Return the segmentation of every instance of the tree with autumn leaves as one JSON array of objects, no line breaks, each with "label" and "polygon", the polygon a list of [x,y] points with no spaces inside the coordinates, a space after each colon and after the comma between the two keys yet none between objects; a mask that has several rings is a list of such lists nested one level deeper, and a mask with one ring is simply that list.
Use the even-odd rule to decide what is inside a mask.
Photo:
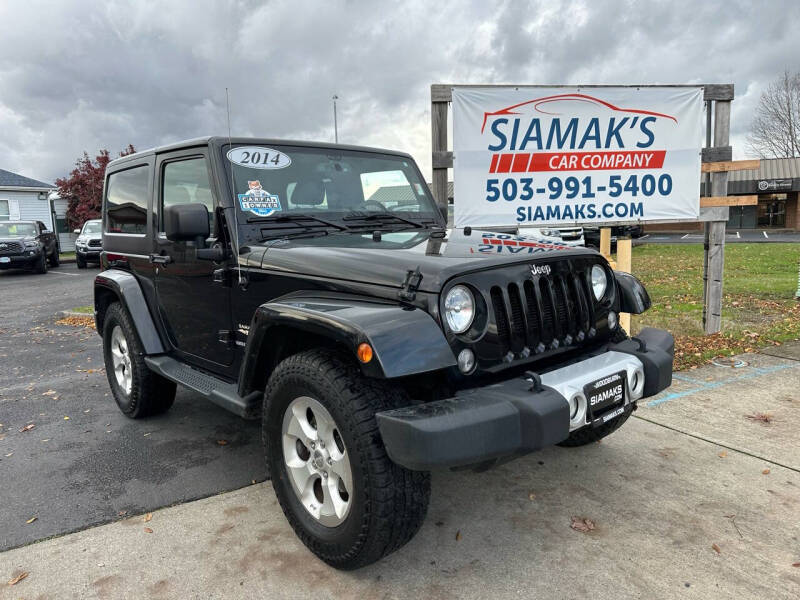
[{"label": "tree with autumn leaves", "polygon": [[[58,192],[61,198],[68,200],[66,218],[69,229],[80,228],[86,220],[99,218],[101,214],[104,179],[106,167],[112,159],[107,149],[102,149],[93,161],[86,152],[76,162],[75,167],[66,178],[58,178],[55,183],[58,187]],[[119,153],[119,158],[136,152],[134,146],[130,144]]]}]

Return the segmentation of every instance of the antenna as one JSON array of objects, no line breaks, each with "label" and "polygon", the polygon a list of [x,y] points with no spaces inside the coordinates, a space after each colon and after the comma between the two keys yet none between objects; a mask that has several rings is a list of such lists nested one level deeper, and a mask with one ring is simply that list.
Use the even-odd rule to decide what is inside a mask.
[{"label": "antenna", "polygon": [[[239,256],[240,246],[239,240],[238,211],[234,183],[234,176],[233,165],[231,165],[230,170],[231,199],[233,206],[234,227],[235,231],[234,236],[234,255],[236,260],[237,268],[238,282],[241,287],[242,281],[241,265]],[[231,131],[229,90],[227,86],[225,89],[226,97],[227,125],[228,132],[229,152],[232,150]]]}]

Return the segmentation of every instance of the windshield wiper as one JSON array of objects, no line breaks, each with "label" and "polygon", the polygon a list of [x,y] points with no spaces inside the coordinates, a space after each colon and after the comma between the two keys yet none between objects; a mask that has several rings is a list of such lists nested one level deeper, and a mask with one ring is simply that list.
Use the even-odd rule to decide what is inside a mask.
[{"label": "windshield wiper", "polygon": [[409,224],[417,228],[425,228],[425,225],[412,219],[408,219],[392,213],[386,212],[370,212],[354,211],[342,217],[343,220],[353,220],[374,221],[388,218],[397,221]]},{"label": "windshield wiper", "polygon": [[275,217],[249,217],[246,223],[295,223],[303,221],[315,221],[324,225],[336,228],[338,230],[343,231],[348,229],[347,226],[323,219],[312,215],[304,214],[286,214]]}]

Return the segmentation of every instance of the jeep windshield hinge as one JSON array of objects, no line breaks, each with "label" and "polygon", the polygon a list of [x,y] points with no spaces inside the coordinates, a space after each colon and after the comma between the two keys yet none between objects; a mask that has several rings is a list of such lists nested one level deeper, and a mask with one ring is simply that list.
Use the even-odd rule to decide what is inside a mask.
[{"label": "jeep windshield hinge", "polygon": [[409,270],[407,273],[400,290],[398,293],[399,298],[404,301],[413,301],[422,279],[422,274],[420,274],[419,266],[414,270]]}]

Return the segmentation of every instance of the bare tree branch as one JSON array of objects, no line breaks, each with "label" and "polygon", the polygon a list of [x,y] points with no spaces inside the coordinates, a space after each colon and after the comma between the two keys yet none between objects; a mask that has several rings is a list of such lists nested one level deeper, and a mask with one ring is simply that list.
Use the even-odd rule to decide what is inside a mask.
[{"label": "bare tree branch", "polygon": [[787,69],[783,75],[771,83],[761,97],[752,122],[751,131],[748,137],[748,145],[753,152],[764,158],[787,158],[800,156],[800,72],[791,75]]}]

